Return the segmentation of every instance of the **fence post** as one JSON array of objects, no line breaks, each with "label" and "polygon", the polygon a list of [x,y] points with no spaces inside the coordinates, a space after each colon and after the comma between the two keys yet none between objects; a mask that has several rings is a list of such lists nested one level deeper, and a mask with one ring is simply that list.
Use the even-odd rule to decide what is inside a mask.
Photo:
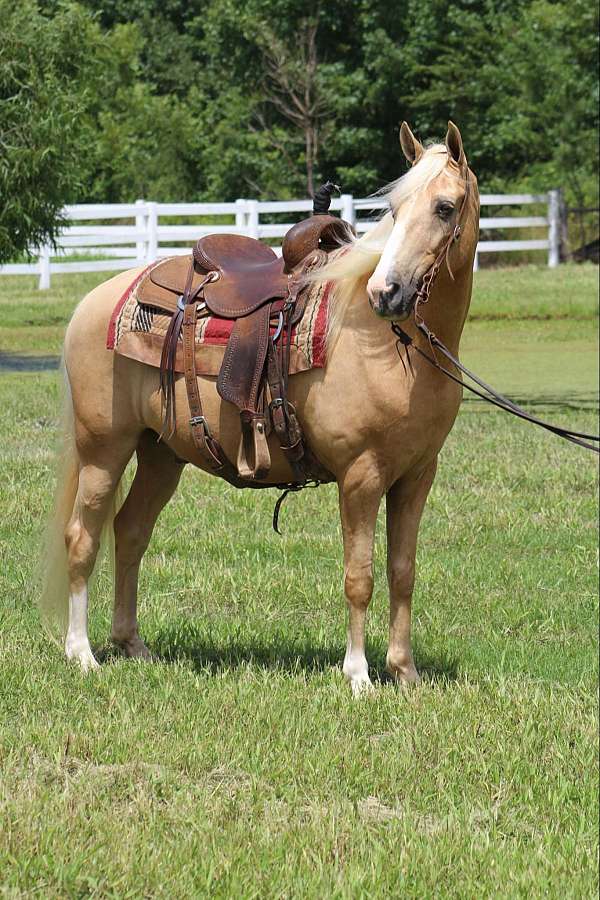
[{"label": "fence post", "polygon": [[551,190],[548,194],[548,221],[549,227],[548,238],[549,242],[548,257],[548,267],[558,267],[560,260],[560,194],[559,190]]},{"label": "fence post", "polygon": [[568,226],[568,209],[562,188],[559,191],[559,208],[560,230],[559,238],[560,254],[560,261],[563,262],[567,260],[569,253]]},{"label": "fence post", "polygon": [[238,198],[235,202],[236,207],[235,214],[235,227],[241,231],[245,231],[246,227],[246,200]]},{"label": "fence post", "polygon": [[146,261],[149,263],[156,261],[158,254],[158,233],[157,229],[158,225],[157,204],[154,202],[149,202],[146,204],[147,222],[147,242]]},{"label": "fence post", "polygon": [[342,194],[340,198],[342,206],[341,211],[341,218],[348,222],[354,226],[356,223],[356,215],[354,207],[354,199],[352,195],[348,194]]},{"label": "fence post", "polygon": [[147,259],[147,246],[148,234],[146,218],[146,202],[142,199],[138,199],[136,202],[137,213],[136,211],[135,222],[136,230],[145,232],[144,237],[136,237],[136,260],[138,265],[142,265]]},{"label": "fence post", "polygon": [[38,287],[39,290],[50,289],[51,274],[50,261],[50,246],[46,244],[39,248],[39,267],[40,275]]},{"label": "fence post", "polygon": [[258,200],[246,200],[248,236],[258,239],[259,237],[259,217]]},{"label": "fence post", "polygon": [[473,269],[474,273],[475,272],[479,271],[479,252],[476,250],[474,258]]}]

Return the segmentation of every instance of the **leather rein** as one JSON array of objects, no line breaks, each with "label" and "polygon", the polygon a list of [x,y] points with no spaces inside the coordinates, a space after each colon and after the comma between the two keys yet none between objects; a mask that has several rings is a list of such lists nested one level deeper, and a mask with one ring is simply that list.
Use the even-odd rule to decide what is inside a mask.
[{"label": "leather rein", "polygon": [[[411,336],[404,331],[398,323],[391,322],[391,330],[397,338],[396,346],[402,363],[406,369],[400,346],[404,346],[408,365],[412,368],[409,352],[411,347],[431,365],[452,380],[487,402],[523,420],[527,421],[582,447],[600,453],[599,447],[594,445],[600,442],[600,436],[580,432],[547,422],[531,414],[486,383],[460,362],[428,327],[419,311],[419,307],[428,302],[431,288],[445,260],[451,279],[455,280],[449,261],[449,253],[452,246],[460,237],[470,192],[470,181],[467,169],[465,194],[456,226],[432,265],[423,276],[413,311],[415,326],[427,341],[432,353],[428,353],[416,344]],[[439,362],[436,350],[464,375],[479,387],[474,387]]]}]

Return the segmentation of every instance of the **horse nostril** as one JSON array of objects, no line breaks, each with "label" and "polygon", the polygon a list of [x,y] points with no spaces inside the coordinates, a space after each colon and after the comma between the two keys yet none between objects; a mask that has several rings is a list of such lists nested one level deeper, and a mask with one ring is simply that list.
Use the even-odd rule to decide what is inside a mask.
[{"label": "horse nostril", "polygon": [[399,290],[399,285],[393,281],[392,283],[386,284],[385,290],[381,292],[381,299],[385,301],[391,301]]}]

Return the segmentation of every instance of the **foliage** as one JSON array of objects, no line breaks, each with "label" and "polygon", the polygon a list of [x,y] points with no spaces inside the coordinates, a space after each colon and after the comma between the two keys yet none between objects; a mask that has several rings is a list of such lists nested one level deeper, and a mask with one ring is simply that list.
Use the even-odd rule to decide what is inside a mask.
[{"label": "foliage", "polygon": [[[325,4],[317,0],[208,0],[201,13],[179,0],[164,5],[142,0],[133,5],[117,0],[103,7],[102,23],[113,30],[118,23],[136,22],[139,77],[150,94],[133,115],[132,142],[139,140],[138,119],[162,117],[165,145],[154,149],[161,160],[154,169],[173,171],[173,163],[186,173],[186,184],[203,197],[228,200],[240,195],[291,196],[303,193],[317,180],[332,176],[348,191],[364,195],[399,175],[405,168],[397,147],[397,128],[403,117],[411,121],[425,139],[442,137],[449,115],[458,121],[483,188],[500,190],[521,185],[537,189],[561,184],[579,205],[596,201],[598,91],[596,69],[598,11],[583,0],[459,0],[448,5],[440,0],[402,0],[392,6],[380,0],[333,1]],[[169,146],[170,117],[179,115],[185,109],[177,150]],[[169,105],[150,113],[153,95],[169,96]],[[123,182],[136,182],[135,173],[124,163]],[[310,35],[314,38],[314,67],[309,66]],[[158,176],[151,179],[156,194],[162,187]]]},{"label": "foliage", "polygon": [[91,118],[95,136],[88,163],[88,199],[100,202],[131,202],[138,198],[149,197],[158,200],[179,199],[187,195],[195,176],[195,168],[192,156],[196,123],[179,97],[157,94],[151,83],[142,78],[143,66],[139,48],[142,43],[140,27],[131,25],[118,25],[109,33],[102,68],[102,83]]},{"label": "foliage", "polygon": [[500,3],[490,0],[442,5],[436,0],[414,2],[411,14],[415,32],[424,36],[412,44],[409,68],[414,75],[410,101],[417,123],[427,135],[447,114],[459,122],[469,157],[485,188],[501,190],[507,185],[546,189],[551,185],[565,187],[569,198],[579,204],[597,202],[598,81],[596,67],[598,47],[598,7],[581,0],[564,3],[552,0]]},{"label": "foliage", "polygon": [[65,202],[78,200],[85,191],[86,168],[85,161],[86,149],[93,138],[88,129],[86,111],[92,99],[97,55],[104,41],[101,32],[81,9],[75,6],[61,6],[51,18],[42,15],[33,0],[15,3],[10,0],[0,0],[0,198],[0,263],[53,236],[60,223],[59,211]]},{"label": "foliage", "polygon": [[20,7],[1,0],[5,13],[0,126],[4,132],[18,119],[19,140],[11,153],[3,150],[3,242],[10,230],[15,249],[44,234],[62,200],[130,201],[142,196],[159,200],[231,200],[239,196],[288,197],[307,194],[318,181],[331,177],[348,192],[363,196],[402,174],[405,165],[398,148],[398,125],[408,119],[422,139],[441,139],[449,116],[461,126],[469,158],[484,190],[565,188],[569,203],[597,206],[598,50],[598,9],[584,0],[419,0],[328,0],[207,0],[199,8],[182,0],[105,0],[83,0],[78,8],[53,0],[28,0]]}]

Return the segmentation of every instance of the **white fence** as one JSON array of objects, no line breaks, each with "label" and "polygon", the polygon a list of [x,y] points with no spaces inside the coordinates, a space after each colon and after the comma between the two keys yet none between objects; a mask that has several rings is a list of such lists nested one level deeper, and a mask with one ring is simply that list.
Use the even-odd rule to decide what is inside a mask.
[{"label": "white fence", "polygon": [[[240,199],[229,203],[160,203],[138,200],[135,204],[75,205],[65,208],[66,217],[77,224],[69,225],[60,235],[56,247],[45,246],[36,250],[37,261],[26,264],[10,264],[0,267],[0,274],[39,274],[39,289],[49,288],[52,273],[117,271],[145,264],[161,257],[188,253],[191,245],[200,235],[211,233],[238,233],[261,239],[276,240],[283,237],[292,223],[273,224],[260,220],[264,216],[310,213],[313,201],[263,201]],[[545,194],[481,195],[481,207],[545,205],[545,215],[481,217],[481,231],[533,228],[543,228],[547,233],[544,238],[527,240],[480,240],[474,265],[477,270],[481,253],[531,250],[546,251],[549,267],[557,266],[560,258],[560,191],[552,190]],[[359,234],[369,230],[386,204],[380,200],[343,195],[331,201],[331,209],[356,226]],[[214,219],[215,223],[180,224],[182,219]],[[68,261],[71,256],[96,257],[88,260]],[[103,224],[116,219],[117,224]]]}]

